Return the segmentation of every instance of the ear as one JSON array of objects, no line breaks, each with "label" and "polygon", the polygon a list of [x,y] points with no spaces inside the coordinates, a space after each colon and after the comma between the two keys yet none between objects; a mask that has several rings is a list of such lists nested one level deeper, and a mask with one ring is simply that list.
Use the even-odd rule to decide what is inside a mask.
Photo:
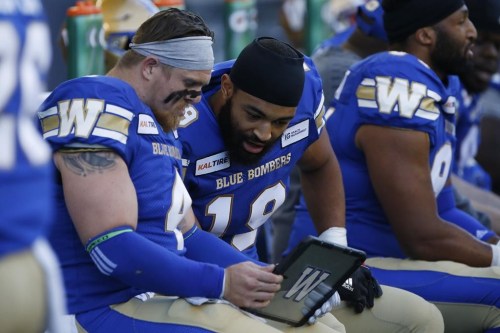
[{"label": "ear", "polygon": [[147,56],[142,62],[141,69],[141,73],[143,77],[147,80],[151,80],[151,79],[153,75],[153,71],[154,67],[158,67],[160,64],[157,58]]},{"label": "ear", "polygon": [[221,78],[221,91],[224,98],[224,99],[228,99],[233,96],[234,90],[234,85],[231,80],[230,76],[227,74],[223,74]]},{"label": "ear", "polygon": [[425,27],[418,29],[415,33],[415,38],[419,44],[429,46],[434,45],[436,38],[436,31],[431,27]]}]

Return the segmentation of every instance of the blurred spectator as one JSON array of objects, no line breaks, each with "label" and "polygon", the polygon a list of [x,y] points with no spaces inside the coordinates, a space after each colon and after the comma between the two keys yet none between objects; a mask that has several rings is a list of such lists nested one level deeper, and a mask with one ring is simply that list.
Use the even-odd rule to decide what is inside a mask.
[{"label": "blurred spectator", "polygon": [[480,126],[481,130],[481,139],[479,149],[477,155],[477,159],[480,164],[489,174],[491,178],[492,191],[498,195],[500,195],[500,116],[500,74],[496,74],[489,89],[484,93],[481,99],[484,109],[484,114],[482,118]]},{"label": "blurred spectator", "polygon": [[144,1],[136,0],[97,0],[96,5],[102,9],[103,18],[106,43],[106,66],[107,70],[111,69],[122,55],[129,49],[129,45],[139,25],[160,10],[149,0]]},{"label": "blurred spectator", "polygon": [[[493,227],[495,231],[500,232],[500,197],[491,193],[491,177],[475,159],[480,142],[481,122],[483,115],[483,107],[480,101],[481,96],[488,88],[493,76],[497,71],[500,60],[500,9],[500,2],[493,0],[465,0],[469,10],[469,17],[476,26],[478,37],[473,48],[473,58],[459,75],[461,83],[461,91],[458,97],[458,110],[456,126],[456,132],[457,142],[454,154],[453,177],[453,186],[459,190],[455,192],[457,205],[480,220],[489,227]],[[460,181],[459,177],[466,182]]]},{"label": "blurred spectator", "polygon": [[[352,29],[357,8],[365,2],[365,0],[284,0],[280,12],[279,20],[292,44],[296,47],[303,50],[307,53],[315,48],[315,45],[308,50],[310,43],[308,39],[325,38],[330,34],[339,34]],[[318,18],[324,25],[324,31],[310,31],[311,24],[318,24]],[[316,36],[321,33],[326,36]]]}]

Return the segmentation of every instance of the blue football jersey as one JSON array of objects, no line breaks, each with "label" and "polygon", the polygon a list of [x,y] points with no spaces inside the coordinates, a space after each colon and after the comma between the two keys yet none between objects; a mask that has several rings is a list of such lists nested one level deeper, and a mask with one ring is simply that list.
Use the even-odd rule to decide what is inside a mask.
[{"label": "blue football jersey", "polygon": [[[45,100],[39,113],[40,125],[44,137],[56,151],[62,148],[106,147],[119,154],[128,166],[129,173],[135,188],[139,207],[137,232],[152,241],[180,255],[184,254],[183,238],[176,226],[183,217],[179,213],[183,205],[191,204],[180,175],[182,166],[180,147],[172,132],[165,133],[155,118],[150,108],[142,103],[131,86],[116,78],[100,76],[87,76],[68,81],[62,84]],[[58,204],[55,225],[50,235],[50,240],[62,264],[68,299],[68,306],[71,313],[79,312],[106,305],[119,303],[145,291],[135,289],[101,273],[96,266],[80,241],[71,220],[63,198],[62,186],[59,181],[55,190]]]},{"label": "blue football jersey", "polygon": [[258,228],[268,220],[285,199],[288,187],[288,178],[291,170],[308,146],[318,139],[320,132],[324,125],[324,117],[323,96],[320,78],[311,60],[307,57],[304,63],[306,75],[303,94],[294,117],[278,141],[263,157],[256,165],[248,166],[231,161],[220,132],[218,122],[208,103],[210,96],[220,89],[220,77],[225,73],[229,73],[234,60],[217,64],[213,72],[211,83],[204,92],[201,102],[187,110],[185,118],[177,131],[183,147],[183,161],[185,165],[185,183],[192,198],[195,215],[204,229],[217,235],[241,251],[245,252],[256,259],[255,242]]},{"label": "blue football jersey", "polygon": [[35,113],[40,102],[38,97],[46,88],[46,80],[51,61],[51,47],[50,32],[46,23],[41,2],[37,0],[26,1],[4,0],[0,6],[0,34],[2,38],[2,45],[0,49],[0,192],[0,256],[28,247],[38,237],[45,234],[52,220],[53,202],[49,194],[52,174],[50,148],[36,129]]},{"label": "blue football jersey", "polygon": [[450,171],[454,144],[456,97],[458,90],[458,78],[454,76],[448,77],[448,86],[444,85],[437,75],[425,64],[412,55],[399,52],[383,52],[365,59],[352,67],[347,73],[337,93],[333,104],[335,111],[327,121],[327,127],[333,147],[341,167],[346,197],[346,219],[349,245],[366,251],[369,256],[382,256],[405,257],[402,251],[372,187],[363,153],[355,146],[355,135],[360,126],[367,124],[408,129],[428,133],[430,148],[429,162],[434,193],[438,195],[444,186]]},{"label": "blue football jersey", "polygon": [[457,96],[458,108],[456,124],[456,137],[457,141],[453,167],[453,172],[465,180],[475,185],[487,190],[491,190],[491,179],[489,175],[478,163],[475,159],[480,143],[480,123],[483,112],[483,108],[480,102],[480,94],[469,94],[462,85],[461,93]]}]

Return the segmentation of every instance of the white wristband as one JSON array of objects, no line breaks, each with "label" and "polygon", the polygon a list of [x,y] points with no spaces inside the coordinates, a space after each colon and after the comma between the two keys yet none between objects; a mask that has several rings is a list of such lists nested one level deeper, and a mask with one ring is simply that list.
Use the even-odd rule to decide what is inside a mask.
[{"label": "white wristband", "polygon": [[491,266],[500,266],[500,245],[498,244],[496,245],[490,245],[492,249],[492,261]]},{"label": "white wristband", "polygon": [[333,243],[344,246],[347,246],[346,228],[340,227],[331,227],[323,232],[319,235],[319,239],[325,241]]},{"label": "white wristband", "polygon": [[226,270],[224,269],[223,283],[222,288],[221,295],[220,293],[219,299],[224,299],[225,286],[226,280]]}]

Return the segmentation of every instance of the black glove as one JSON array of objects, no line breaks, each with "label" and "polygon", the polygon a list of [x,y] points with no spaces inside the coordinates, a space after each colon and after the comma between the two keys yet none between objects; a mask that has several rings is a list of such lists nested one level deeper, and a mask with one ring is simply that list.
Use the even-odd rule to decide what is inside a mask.
[{"label": "black glove", "polygon": [[349,306],[353,306],[356,313],[361,313],[366,307],[371,308],[374,306],[374,299],[379,297],[383,294],[381,287],[371,273],[368,267],[362,265],[353,273],[349,279],[345,281],[343,285],[338,290],[341,300],[346,301]]}]

